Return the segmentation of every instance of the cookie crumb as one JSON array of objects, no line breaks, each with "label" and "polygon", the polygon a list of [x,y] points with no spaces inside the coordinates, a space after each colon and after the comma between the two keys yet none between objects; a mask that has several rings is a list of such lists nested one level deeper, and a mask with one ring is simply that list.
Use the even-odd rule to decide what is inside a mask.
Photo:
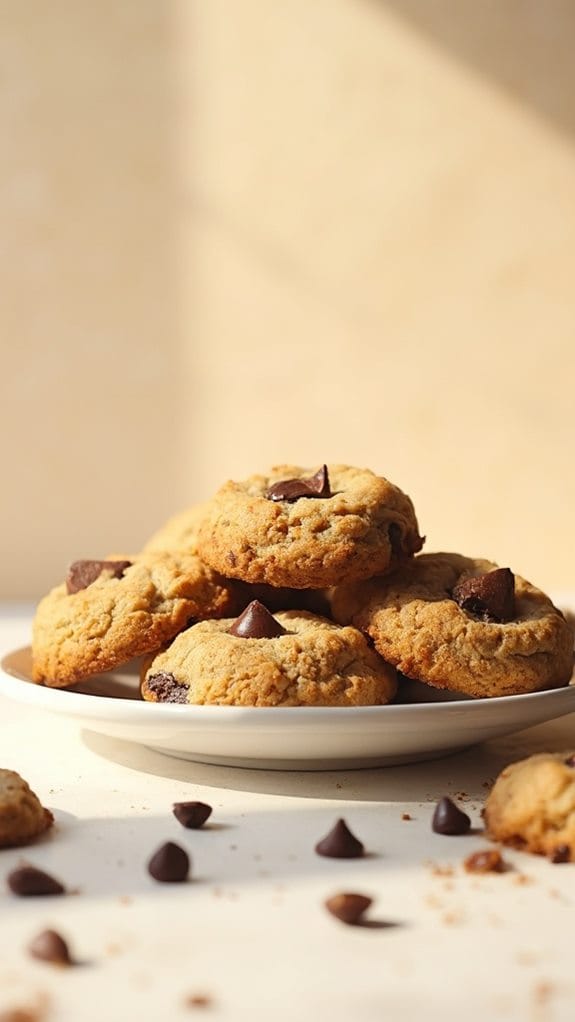
[{"label": "cookie crumb", "polygon": [[413,819],[411,815],[406,812],[402,814],[401,819],[404,821],[410,821]]},{"label": "cookie crumb", "polygon": [[542,980],[535,985],[532,992],[533,999],[537,1005],[546,1005],[555,991],[553,984],[546,980]]},{"label": "cookie crumb", "polygon": [[433,876],[442,877],[454,877],[454,868],[449,865],[442,865],[432,862],[428,862],[424,864],[431,870]]},{"label": "cookie crumb", "polygon": [[446,912],[441,916],[443,924],[449,926],[460,925],[464,920],[464,916],[462,912],[458,911],[450,911]]},{"label": "cookie crumb", "polygon": [[484,874],[489,873],[502,873],[512,868],[503,859],[499,851],[494,849],[475,852],[468,856],[464,861],[464,867],[467,872],[472,873]]},{"label": "cookie crumb", "polygon": [[196,993],[185,996],[184,1005],[186,1008],[195,1009],[199,1008],[202,1009],[213,1007],[213,999],[210,995],[202,993]]},{"label": "cookie crumb", "polygon": [[520,886],[529,885],[535,882],[535,878],[526,874],[522,873],[518,873],[513,879],[513,884]]}]

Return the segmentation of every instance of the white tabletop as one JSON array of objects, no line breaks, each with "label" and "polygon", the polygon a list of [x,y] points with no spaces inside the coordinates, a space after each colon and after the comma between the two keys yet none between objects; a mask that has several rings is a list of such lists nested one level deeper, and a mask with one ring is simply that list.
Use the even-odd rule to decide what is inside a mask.
[{"label": "white tabletop", "polygon": [[[1,766],[19,771],[53,812],[57,823],[50,837],[26,849],[0,851],[2,878],[22,859],[50,872],[78,893],[51,899],[19,899],[3,890],[0,894],[0,1011],[38,1005],[40,1022],[141,1022],[199,1017],[248,1022],[329,1018],[330,1022],[436,1019],[497,1019],[538,1022],[572,1019],[575,978],[573,972],[572,923],[575,900],[575,867],[504,850],[513,869],[501,875],[472,876],[463,871],[464,856],[489,844],[480,834],[444,838],[430,831],[434,801],[446,794],[458,797],[478,828],[487,784],[506,763],[538,751],[575,747],[575,715],[433,762],[386,769],[325,773],[267,772],[192,764],[78,729],[75,723],[1,699]],[[157,885],[146,872],[146,860],[167,839],[186,847],[194,863],[187,885]],[[369,917],[395,926],[347,927],[326,912],[323,900],[340,891],[363,893],[375,899]],[[36,932],[48,927],[63,933],[82,965],[64,970],[29,958],[25,948]],[[370,852],[359,860],[331,860],[314,854],[314,845],[341,815]],[[213,805],[213,815],[202,831],[184,830],[171,814],[172,802],[197,799]],[[6,609],[0,620],[0,652],[29,642],[30,614]],[[204,1006],[185,1003],[195,995],[208,999]]]}]

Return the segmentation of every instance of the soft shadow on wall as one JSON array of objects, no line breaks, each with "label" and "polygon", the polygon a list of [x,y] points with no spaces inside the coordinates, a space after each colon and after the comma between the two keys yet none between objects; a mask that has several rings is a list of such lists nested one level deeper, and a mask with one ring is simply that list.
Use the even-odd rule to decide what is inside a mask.
[{"label": "soft shadow on wall", "polygon": [[366,0],[371,3],[384,7],[402,18],[410,25],[504,89],[522,104],[530,106],[534,112],[572,134],[575,130],[575,106],[572,99],[575,88],[575,62],[573,58],[573,42],[575,38],[575,5],[569,0],[507,0],[503,3],[498,0],[402,0]]},{"label": "soft shadow on wall", "polygon": [[178,504],[179,383],[175,161],[173,133],[173,4],[146,0],[78,4],[71,0],[21,5],[15,0],[2,7],[0,129],[4,143],[0,187],[2,301],[0,311],[4,369],[0,380],[0,428],[3,441],[3,494],[0,510],[0,557],[3,567],[0,598],[32,597],[59,581],[69,560],[137,549],[150,531]]}]

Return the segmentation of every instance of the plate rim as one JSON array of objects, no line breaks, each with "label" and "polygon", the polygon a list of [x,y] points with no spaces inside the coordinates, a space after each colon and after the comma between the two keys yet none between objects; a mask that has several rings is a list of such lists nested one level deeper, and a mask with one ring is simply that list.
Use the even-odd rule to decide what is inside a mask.
[{"label": "plate rim", "polygon": [[[356,723],[362,719],[377,722],[379,718],[408,720],[424,713],[433,717],[468,716],[479,715],[488,708],[490,713],[498,708],[506,709],[511,705],[523,706],[546,702],[557,702],[559,706],[568,705],[572,700],[575,713],[575,685],[573,680],[565,686],[528,693],[472,699],[465,698],[434,702],[407,703],[350,707],[319,706],[297,707],[264,707],[168,703],[160,704],[142,700],[98,695],[39,685],[10,668],[6,662],[15,655],[30,650],[29,645],[3,652],[0,662],[0,694],[19,702],[65,714],[89,717],[93,719],[130,719],[135,723],[134,715],[148,724],[160,723],[189,721],[195,723],[202,717],[206,722],[223,724],[248,719],[254,724],[258,721],[268,726],[274,723],[286,723],[295,719],[317,722],[319,717],[339,723]],[[555,718],[565,715],[571,711],[567,708],[559,710]],[[519,721],[517,730],[526,725]],[[554,718],[541,718],[541,723]]]}]

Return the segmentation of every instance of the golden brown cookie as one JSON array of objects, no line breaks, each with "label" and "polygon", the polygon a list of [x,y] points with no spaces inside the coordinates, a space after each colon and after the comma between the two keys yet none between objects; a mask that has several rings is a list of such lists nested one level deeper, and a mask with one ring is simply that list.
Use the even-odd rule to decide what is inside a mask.
[{"label": "golden brown cookie", "polygon": [[0,847],[12,847],[28,844],[53,825],[52,813],[44,808],[25,780],[16,772],[0,768]]},{"label": "golden brown cookie", "polygon": [[319,589],[335,585],[340,581],[362,579],[387,571],[419,550],[422,544],[411,499],[391,483],[368,470],[339,465],[325,466],[317,472],[292,465],[274,467],[268,475],[256,475],[240,483],[230,481],[223,486],[208,507],[200,532],[198,549],[201,555],[212,567],[226,575],[252,583],[265,583],[278,587]]},{"label": "golden brown cookie", "polygon": [[487,831],[492,839],[532,853],[547,855],[556,862],[575,861],[575,751],[560,753],[547,753],[535,755],[506,767],[498,777],[485,805],[484,818]]},{"label": "golden brown cookie", "polygon": [[143,548],[143,552],[180,552],[197,553],[197,545],[200,526],[204,518],[207,504],[200,504],[191,507],[169,518],[167,522],[150,537]]},{"label": "golden brown cookie", "polygon": [[342,623],[352,623],[370,636],[381,655],[405,675],[439,688],[446,688],[475,697],[511,695],[566,685],[570,679],[573,665],[573,630],[547,596],[523,579],[485,560],[472,559],[454,553],[422,554],[391,575],[361,584],[341,586],[332,593],[333,618]]},{"label": "golden brown cookie", "polygon": [[149,552],[127,560],[87,561],[77,562],[69,569],[67,582],[54,588],[39,604],[33,624],[33,680],[54,687],[66,686],[88,675],[110,670],[128,660],[158,648],[185,627],[191,619],[219,617],[235,610],[234,594],[228,583],[193,554]]},{"label": "golden brown cookie", "polygon": [[179,635],[168,648],[145,663],[142,678],[142,694],[146,700],[203,704],[224,704],[265,707],[278,706],[349,706],[386,704],[396,692],[396,672],[371,650],[363,635],[354,628],[340,627],[331,622],[308,613],[295,611],[279,612],[273,616],[255,600],[238,619],[200,622]]}]

